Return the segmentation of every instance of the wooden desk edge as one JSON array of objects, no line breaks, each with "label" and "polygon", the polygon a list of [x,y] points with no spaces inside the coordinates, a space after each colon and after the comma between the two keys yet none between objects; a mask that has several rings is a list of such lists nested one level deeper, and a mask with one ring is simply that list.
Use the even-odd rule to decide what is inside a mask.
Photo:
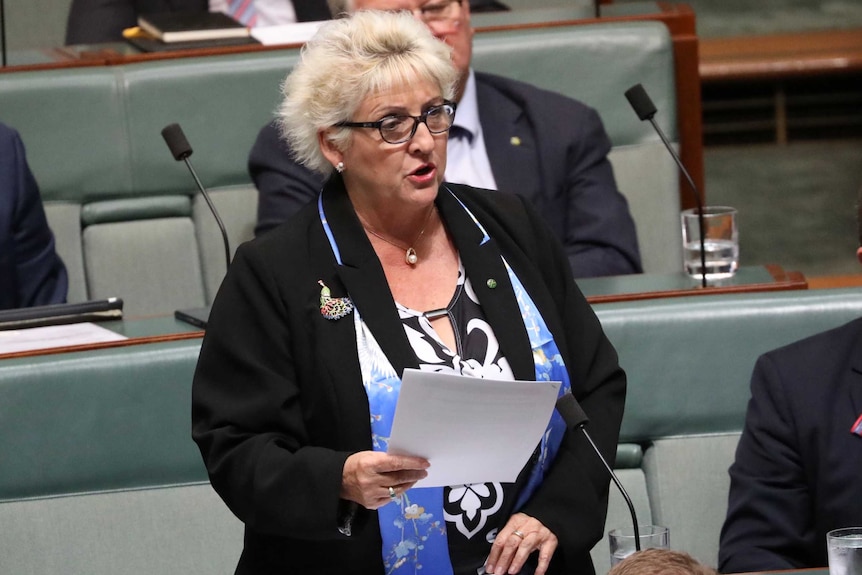
[{"label": "wooden desk edge", "polygon": [[0,354],[0,360],[13,358],[28,357],[59,354],[64,353],[97,350],[132,346],[137,345],[168,342],[202,338],[204,334],[203,330],[173,334],[166,334],[153,336],[126,338],[128,339],[118,341],[48,348],[3,354]]},{"label": "wooden desk edge", "polygon": [[715,286],[708,286],[704,288],[696,285],[688,289],[679,289],[645,292],[638,292],[618,294],[605,294],[586,296],[588,303],[593,304],[642,300],[701,295],[712,295],[734,293],[770,292],[808,289],[808,282],[802,273],[795,271],[784,271],[780,265],[774,264],[768,264],[764,266],[773,278],[774,282],[741,285]]},{"label": "wooden desk edge", "polygon": [[750,35],[735,37],[701,38],[699,72],[703,82],[779,78],[788,76],[817,75],[852,72],[862,70],[862,28],[806,31],[765,35]]}]

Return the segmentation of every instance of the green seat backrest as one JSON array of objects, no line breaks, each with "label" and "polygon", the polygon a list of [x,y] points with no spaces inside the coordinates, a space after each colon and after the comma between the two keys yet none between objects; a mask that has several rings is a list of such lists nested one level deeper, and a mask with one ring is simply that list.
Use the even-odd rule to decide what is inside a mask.
[{"label": "green seat backrest", "polygon": [[629,383],[621,439],[640,443],[654,439],[682,435],[737,432],[742,429],[749,393],[749,380],[757,357],[762,353],[862,316],[862,289],[834,289],[830,290],[807,290],[694,296],[596,304],[594,308],[609,338],[618,351],[621,365],[627,371]]},{"label": "green seat backrest", "polygon": [[161,573],[232,573],[242,547],[242,526],[211,489],[202,460],[190,434],[191,382],[201,340],[189,340],[0,361],[0,451],[4,467],[0,479],[0,522],[4,527],[0,543],[0,573],[54,575],[99,575]]},{"label": "green seat backrest", "polygon": [[595,108],[601,117],[613,145],[610,157],[619,189],[627,199],[637,230],[644,270],[651,273],[678,272],[682,266],[682,251],[679,224],[680,199],[678,169],[649,123],[639,121],[624,96],[625,91],[638,82],[646,88],[659,111],[654,119],[673,143],[678,145],[673,49],[670,35],[665,25],[658,22],[629,22],[623,23],[584,25],[475,34],[473,63],[476,69],[518,79],[579,100]]},{"label": "green seat backrest", "polygon": [[629,378],[621,441],[639,444],[644,447],[643,470],[653,522],[670,527],[672,547],[689,553],[709,565],[716,566],[719,533],[726,513],[729,482],[727,470],[732,463],[750,395],[749,384],[755,361],[762,353],[862,317],[862,289],[840,289],[832,290],[804,290],[743,294],[703,295],[594,305],[605,331],[619,353],[620,361]]}]

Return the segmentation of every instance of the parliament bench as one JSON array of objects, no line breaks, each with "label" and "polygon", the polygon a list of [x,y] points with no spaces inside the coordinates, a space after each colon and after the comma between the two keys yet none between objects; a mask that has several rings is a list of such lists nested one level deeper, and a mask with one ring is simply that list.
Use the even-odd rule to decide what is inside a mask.
[{"label": "parliament bench", "polygon": [[[196,57],[146,60],[134,63],[0,73],[0,120],[21,132],[61,256],[70,272],[70,302],[114,296],[125,299],[127,315],[153,315],[211,303],[226,268],[220,234],[185,165],[174,161],[160,135],[163,126],[179,122],[195,152],[190,159],[225,222],[232,247],[253,237],[257,196],[246,169],[247,156],[260,128],[272,118],[280,98],[279,85],[298,59],[299,49],[287,48]],[[503,74],[581,99],[599,110],[613,144],[611,158],[619,186],[628,199],[638,229],[645,270],[661,273],[681,268],[681,248],[678,230],[678,172],[648,124],[638,121],[622,94],[632,83],[644,83],[661,111],[657,118],[672,140],[676,140],[674,60],[669,33],[659,22],[630,22],[477,33],[474,43],[475,69]]]},{"label": "parliament bench", "polygon": [[[641,524],[653,523],[669,527],[671,548],[684,550],[709,565],[716,566],[720,529],[726,513],[729,482],[727,470],[733,460],[748,401],[750,377],[758,355],[862,316],[862,289],[834,289],[707,295],[598,304],[594,307],[629,379],[617,464],[621,479],[630,491]],[[613,485],[606,530],[632,525],[629,513]],[[607,561],[608,548],[605,540],[593,554],[598,566],[602,560]]]},{"label": "parliament bench", "polygon": [[[21,575],[205,574],[231,573],[242,549],[242,526],[210,488],[201,458],[190,436],[190,390],[200,342],[199,338],[51,355],[0,359],[0,526],[0,572]],[[838,289],[709,295],[596,304],[595,309],[626,370],[629,382],[616,467],[635,504],[640,522],[669,526],[672,547],[686,551],[715,566],[719,531],[726,509],[727,473],[744,420],[749,378],[758,354],[862,316],[862,290]],[[631,525],[628,512],[613,484],[606,530]],[[592,551],[599,574],[608,571],[608,546],[605,538]]]}]

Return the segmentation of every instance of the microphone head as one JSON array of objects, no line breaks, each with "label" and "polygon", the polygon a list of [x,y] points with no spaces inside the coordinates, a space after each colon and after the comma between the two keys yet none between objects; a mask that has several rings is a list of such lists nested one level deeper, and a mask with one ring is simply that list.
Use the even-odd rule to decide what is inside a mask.
[{"label": "microphone head", "polygon": [[656,114],[657,110],[647,93],[641,84],[637,84],[625,92],[625,96],[641,121],[650,119]]},{"label": "microphone head", "polygon": [[585,426],[588,423],[589,419],[571,392],[567,392],[557,400],[555,406],[569,429],[572,429]]},{"label": "microphone head", "polygon": [[189,157],[192,153],[192,149],[185,136],[182,129],[179,124],[173,123],[162,129],[161,133],[175,160],[180,161]]}]

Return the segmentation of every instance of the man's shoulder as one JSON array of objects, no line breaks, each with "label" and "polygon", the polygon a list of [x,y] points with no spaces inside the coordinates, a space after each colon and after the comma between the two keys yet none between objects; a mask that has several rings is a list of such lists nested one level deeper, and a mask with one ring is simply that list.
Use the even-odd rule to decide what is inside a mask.
[{"label": "man's shoulder", "polygon": [[808,349],[814,350],[834,348],[837,344],[841,347],[852,346],[857,344],[862,336],[862,318],[858,318],[849,322],[834,328],[820,332],[794,342],[774,351],[792,354]]},{"label": "man's shoulder", "polygon": [[11,146],[18,140],[20,140],[20,136],[16,130],[0,122],[0,146]]},{"label": "man's shoulder", "polygon": [[819,332],[765,353],[763,356],[774,364],[786,367],[788,372],[803,371],[815,368],[830,369],[834,367],[842,370],[848,361],[854,361],[862,349],[862,317],[834,328]]}]

